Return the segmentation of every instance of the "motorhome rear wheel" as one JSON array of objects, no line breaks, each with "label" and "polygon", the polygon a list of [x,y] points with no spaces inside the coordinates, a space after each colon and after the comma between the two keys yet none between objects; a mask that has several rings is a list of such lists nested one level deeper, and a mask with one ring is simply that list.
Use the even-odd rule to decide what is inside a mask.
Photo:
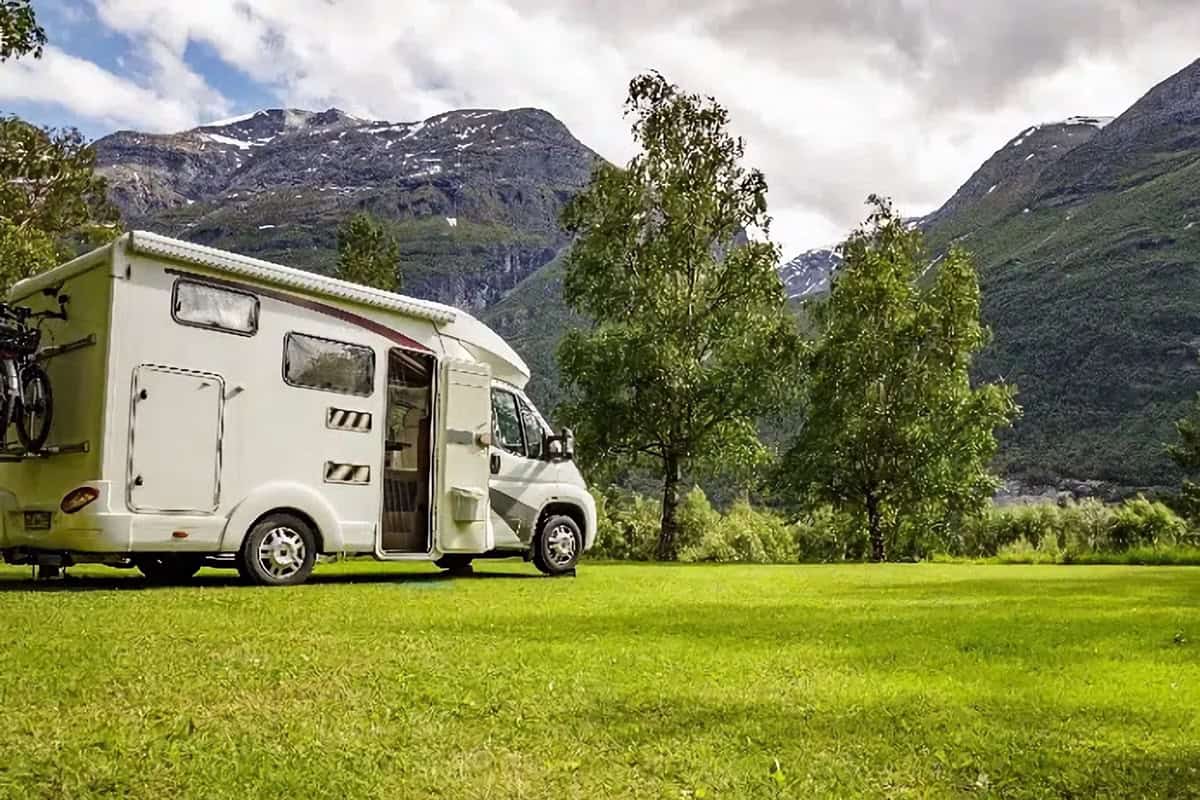
[{"label": "motorhome rear wheel", "polygon": [[291,514],[272,513],[257,522],[247,536],[239,555],[239,571],[242,576],[257,584],[274,586],[304,583],[312,571],[317,550],[315,533],[305,521]]}]

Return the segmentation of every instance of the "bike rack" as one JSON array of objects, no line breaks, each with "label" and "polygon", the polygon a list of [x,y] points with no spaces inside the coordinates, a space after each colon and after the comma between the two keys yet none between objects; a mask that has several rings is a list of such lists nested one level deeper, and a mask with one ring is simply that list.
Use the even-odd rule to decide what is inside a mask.
[{"label": "bike rack", "polygon": [[86,347],[95,345],[97,342],[97,338],[95,334],[91,334],[81,339],[57,345],[49,346],[41,349],[35,354],[34,359],[38,361],[44,361],[62,354]]},{"label": "bike rack", "polygon": [[38,451],[27,451],[21,448],[6,446],[0,450],[0,463],[8,463],[19,462],[30,459],[46,458],[58,455],[85,453],[90,452],[90,444],[87,440],[79,443],[47,446]]}]

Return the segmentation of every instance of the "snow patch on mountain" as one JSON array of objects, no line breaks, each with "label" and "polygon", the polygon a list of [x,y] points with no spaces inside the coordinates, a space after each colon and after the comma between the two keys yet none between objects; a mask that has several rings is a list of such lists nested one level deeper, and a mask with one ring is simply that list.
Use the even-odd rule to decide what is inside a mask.
[{"label": "snow patch on mountain", "polygon": [[829,291],[832,274],[843,261],[832,247],[812,249],[802,253],[781,266],[778,271],[789,299],[797,300]]},{"label": "snow patch on mountain", "polygon": [[1087,125],[1098,129],[1102,129],[1115,120],[1115,117],[1109,116],[1072,116],[1064,120],[1046,124],[1065,125]]},{"label": "snow patch on mountain", "polygon": [[236,147],[242,150],[247,150],[255,146],[262,146],[254,142],[249,142],[218,134],[210,133],[204,133],[204,138],[215,143]]}]

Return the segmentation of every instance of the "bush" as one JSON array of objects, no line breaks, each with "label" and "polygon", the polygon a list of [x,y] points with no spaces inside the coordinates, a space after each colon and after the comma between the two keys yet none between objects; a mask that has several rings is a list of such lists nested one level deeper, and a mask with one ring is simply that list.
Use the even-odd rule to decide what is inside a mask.
[{"label": "bush", "polygon": [[603,492],[592,491],[597,507],[597,526],[596,539],[590,555],[598,558],[641,561],[654,559],[660,529],[661,511],[660,505],[641,496],[611,488]]},{"label": "bush", "polygon": [[1021,506],[1000,508],[991,507],[981,516],[964,521],[961,542],[961,552],[952,554],[979,558],[996,557],[1003,549],[1020,541],[1024,541],[1030,546],[1036,548],[1048,528],[1055,527],[1049,516],[1058,510],[1052,506]]},{"label": "bush", "polygon": [[782,517],[769,511],[755,510],[746,500],[738,500],[721,521],[725,538],[734,552],[736,561],[759,563],[797,562],[797,550],[794,526],[788,525]]},{"label": "bush", "polygon": [[689,562],[732,562],[765,563],[796,562],[797,558],[796,528],[775,513],[754,508],[745,500],[736,501],[725,516],[714,510],[701,490],[696,487],[688,496],[685,504],[688,509],[685,525],[681,514],[681,538],[687,536],[688,544],[679,551],[679,560]]},{"label": "bush", "polygon": [[983,516],[965,524],[961,552],[947,554],[975,558],[996,558],[1006,562],[1055,561],[1070,562],[1084,560],[1088,554],[1123,552],[1136,547],[1171,547],[1195,544],[1186,522],[1163,504],[1138,497],[1119,506],[1107,506],[1093,500],[1062,506],[1046,505],[992,508]]},{"label": "bush", "polygon": [[1143,545],[1155,547],[1162,545],[1172,546],[1181,542],[1186,536],[1188,531],[1187,524],[1161,502],[1152,502],[1140,496],[1126,502],[1115,511],[1109,529],[1109,543],[1112,549],[1120,551]]},{"label": "bush", "polygon": [[1040,546],[1035,546],[1025,539],[1021,539],[1001,547],[997,555],[997,561],[1001,563],[1014,564],[1058,564],[1062,556],[1062,552],[1053,538],[1042,539]]},{"label": "bush", "polygon": [[685,554],[696,550],[710,533],[719,527],[721,520],[721,514],[713,508],[706,494],[700,487],[696,486],[684,497],[679,506],[677,514],[678,526],[678,546],[677,551],[680,560],[703,560],[686,558]]},{"label": "bush", "polygon": [[[1049,504],[990,508],[981,516],[962,519],[956,527],[921,527],[915,515],[902,537],[907,544],[894,552],[919,558],[954,559],[993,559],[1005,563],[1192,563],[1200,549],[1200,538],[1183,519],[1163,503],[1139,497],[1114,507],[1092,500],[1058,506]],[[746,500],[738,500],[724,514],[713,507],[703,490],[696,486],[680,500],[678,560],[688,562],[778,563],[856,561],[866,558],[867,538],[863,521],[825,506],[816,507],[793,523],[774,511],[752,507]],[[590,555],[601,558],[645,561],[655,558],[660,525],[660,503],[636,494],[615,489],[595,493],[598,521],[596,544]]]},{"label": "bush", "polygon": [[[661,524],[661,503],[638,494],[611,488],[602,493],[594,491],[598,518],[596,543],[591,553],[594,557],[618,560],[646,561],[655,559]],[[682,498],[677,513],[679,558],[683,561],[718,560],[736,560],[736,554],[725,547],[721,513],[714,509],[701,488],[695,487]]]},{"label": "bush", "polygon": [[1059,509],[1061,521],[1058,538],[1058,546],[1068,558],[1073,554],[1096,551],[1108,547],[1108,537],[1112,514],[1112,508],[1096,500],[1086,500],[1076,504],[1069,504]]},{"label": "bush", "polygon": [[794,525],[798,559],[802,562],[813,563],[824,563],[842,561],[857,561],[865,559],[868,549],[868,540],[865,521],[848,514],[838,512],[828,506],[821,506],[808,513]]}]

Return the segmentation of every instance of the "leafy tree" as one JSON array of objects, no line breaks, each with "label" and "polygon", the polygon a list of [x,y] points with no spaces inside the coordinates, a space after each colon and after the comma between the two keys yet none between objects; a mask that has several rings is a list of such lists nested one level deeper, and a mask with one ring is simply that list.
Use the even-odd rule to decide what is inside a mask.
[{"label": "leafy tree", "polygon": [[[800,344],[776,270],[780,251],[770,242],[765,180],[761,172],[740,167],[745,146],[727,132],[728,114],[714,99],[684,93],[655,72],[633,78],[625,108],[641,150],[623,170],[603,162],[597,166],[588,187],[564,209],[564,226],[577,237],[567,260],[564,287],[567,304],[590,320],[590,326],[568,333],[558,352],[569,398],[558,413],[576,428],[586,454],[594,459],[653,468],[662,480],[663,497],[657,554],[662,560],[676,557],[681,475],[693,466],[727,470],[752,466],[765,456],[755,421],[782,406]],[[759,231],[759,237],[747,241],[745,230]]]},{"label": "leafy tree", "polygon": [[1194,401],[1189,414],[1175,423],[1176,430],[1179,438],[1179,442],[1167,446],[1167,454],[1180,470],[1189,475],[1193,475],[1200,471],[1200,394]]},{"label": "leafy tree", "polygon": [[38,25],[30,0],[0,0],[0,62],[30,54],[35,58],[40,58],[46,41],[45,31]]},{"label": "leafy tree", "polygon": [[1194,401],[1191,409],[1187,416],[1177,421],[1175,425],[1178,436],[1178,442],[1167,446],[1167,454],[1186,477],[1183,482],[1177,502],[1178,510],[1191,520],[1200,519],[1200,486],[1193,479],[1200,470],[1200,394]]},{"label": "leafy tree", "polygon": [[337,237],[338,259],[336,277],[356,283],[388,291],[398,291],[402,282],[399,270],[399,250],[397,242],[379,221],[365,213],[357,213],[339,227]]},{"label": "leafy tree", "polygon": [[997,484],[987,467],[997,448],[995,430],[1009,424],[1018,412],[1013,388],[1002,385],[972,386],[968,373],[974,355],[987,343],[988,331],[980,322],[980,290],[970,256],[957,248],[946,255],[932,280],[922,280],[927,260],[920,231],[907,229],[888,201],[871,196],[872,211],[865,224],[840,248],[843,260],[828,298],[814,305],[812,316],[819,338],[807,360],[806,413],[802,427],[782,462],[782,483],[790,498],[829,503],[867,518],[872,560],[883,561],[904,514],[934,521],[980,509]]},{"label": "leafy tree", "polygon": [[51,267],[74,254],[78,245],[95,245],[112,238],[119,232],[116,209],[106,200],[106,181],[94,173],[95,153],[77,130],[39,128],[14,116],[0,117],[0,288],[7,288],[15,281]]}]

